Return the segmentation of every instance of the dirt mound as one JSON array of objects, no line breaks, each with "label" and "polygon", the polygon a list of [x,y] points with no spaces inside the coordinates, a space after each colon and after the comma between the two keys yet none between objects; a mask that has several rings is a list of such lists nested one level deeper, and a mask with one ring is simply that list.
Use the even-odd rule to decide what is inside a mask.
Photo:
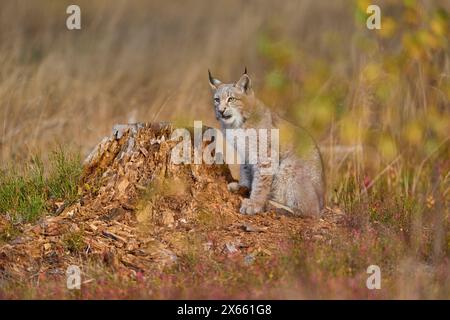
[{"label": "dirt mound", "polygon": [[323,241],[338,226],[339,214],[331,211],[321,220],[305,219],[268,212],[262,215],[246,216],[239,214],[240,196],[227,191],[227,183],[233,179],[226,165],[177,165],[170,162],[171,151],[176,142],[169,139],[174,128],[168,123],[116,125],[111,137],[104,138],[85,161],[84,173],[80,185],[80,199],[69,205],[61,205],[56,216],[46,216],[37,223],[25,226],[23,234],[0,248],[0,270],[3,279],[19,279],[40,274],[64,274],[69,265],[83,266],[90,263],[105,264],[114,269],[120,269],[132,274],[136,272],[148,273],[152,270],[176,262],[178,257],[188,253],[194,242],[201,242],[206,253],[213,255],[241,255],[246,259],[259,254],[270,255],[277,253],[282,242],[295,234],[316,241]]}]

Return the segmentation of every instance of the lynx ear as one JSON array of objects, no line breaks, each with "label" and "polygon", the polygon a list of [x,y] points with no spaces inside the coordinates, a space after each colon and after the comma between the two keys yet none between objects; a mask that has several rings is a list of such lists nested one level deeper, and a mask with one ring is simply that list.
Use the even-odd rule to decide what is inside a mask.
[{"label": "lynx ear", "polygon": [[238,81],[235,86],[239,88],[245,93],[249,93],[251,89],[251,80],[247,73],[247,69],[245,69],[245,72]]},{"label": "lynx ear", "polygon": [[208,68],[209,83],[212,89],[215,90],[219,87],[218,86],[222,83],[220,80],[213,78],[209,69]]}]

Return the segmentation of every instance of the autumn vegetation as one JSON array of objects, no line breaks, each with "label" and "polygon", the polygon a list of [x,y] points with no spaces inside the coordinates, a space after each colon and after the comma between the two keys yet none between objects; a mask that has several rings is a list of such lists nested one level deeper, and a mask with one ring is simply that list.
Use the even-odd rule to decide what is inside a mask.
[{"label": "autumn vegetation", "polygon": [[[154,1],[78,1],[82,11],[82,30],[68,31],[65,27],[67,1],[14,1],[2,3],[0,14],[0,249],[21,235],[24,224],[36,224],[42,217],[59,215],[61,205],[68,206],[80,199],[84,186],[80,183],[83,159],[116,123],[170,121],[181,126],[192,126],[194,120],[202,120],[207,126],[217,126],[212,109],[207,74],[208,67],[226,81],[236,78],[246,65],[253,80],[256,94],[277,113],[297,125],[307,128],[316,139],[323,153],[327,180],[327,207],[344,215],[338,230],[314,241],[299,234],[288,234],[276,253],[258,255],[250,262],[240,255],[204,255],[204,239],[189,234],[189,249],[172,264],[149,275],[138,273],[124,277],[99,264],[84,266],[90,281],[79,291],[67,291],[64,278],[55,279],[44,274],[25,280],[10,279],[0,270],[0,298],[279,298],[448,299],[450,295],[450,88],[449,1],[378,1],[382,11],[382,30],[368,30],[365,23],[369,1],[228,1],[224,3],[195,0],[163,2]],[[378,265],[382,271],[382,290],[368,290],[365,285],[368,265]],[[69,256],[84,250],[82,234],[72,233],[63,240]],[[218,220],[205,213],[200,221],[208,231]]]}]

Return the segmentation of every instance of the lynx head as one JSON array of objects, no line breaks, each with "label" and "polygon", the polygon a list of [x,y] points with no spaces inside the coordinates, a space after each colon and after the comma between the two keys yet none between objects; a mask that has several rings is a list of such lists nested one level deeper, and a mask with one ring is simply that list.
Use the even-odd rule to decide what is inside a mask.
[{"label": "lynx head", "polygon": [[226,84],[217,79],[213,78],[208,69],[209,77],[209,82],[212,89],[216,119],[220,122],[223,128],[240,128],[248,117],[250,109],[254,104],[254,94],[251,85],[251,80],[247,73],[246,67],[244,73],[236,83]]}]

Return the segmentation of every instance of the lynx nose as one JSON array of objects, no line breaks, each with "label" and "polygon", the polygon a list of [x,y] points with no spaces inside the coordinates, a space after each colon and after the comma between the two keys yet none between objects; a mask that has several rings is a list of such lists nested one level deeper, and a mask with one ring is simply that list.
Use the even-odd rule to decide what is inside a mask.
[{"label": "lynx nose", "polygon": [[232,116],[231,111],[227,109],[222,109],[224,110],[219,109],[219,113],[221,118],[224,119],[230,119]]}]

